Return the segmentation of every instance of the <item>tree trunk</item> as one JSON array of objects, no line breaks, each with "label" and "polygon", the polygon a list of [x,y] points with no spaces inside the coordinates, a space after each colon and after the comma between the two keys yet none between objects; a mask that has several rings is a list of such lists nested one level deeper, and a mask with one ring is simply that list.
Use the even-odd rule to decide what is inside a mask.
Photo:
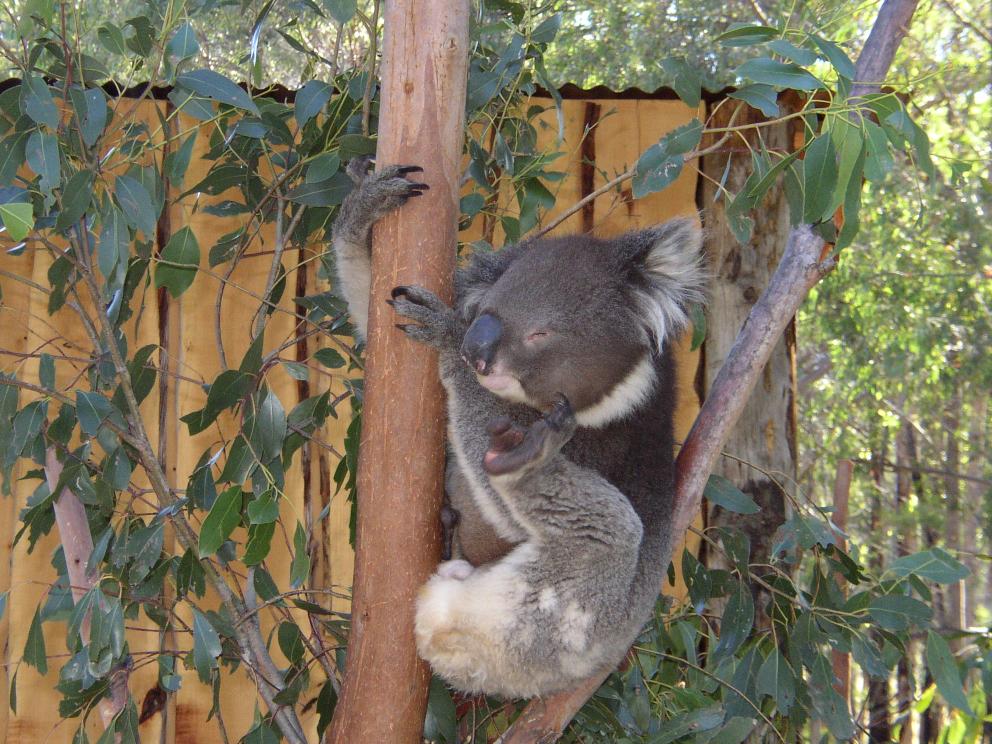
[{"label": "tree trunk", "polygon": [[[898,556],[910,555],[916,548],[915,522],[904,517],[909,510],[914,475],[911,469],[912,460],[910,456],[913,446],[913,431],[912,424],[907,418],[903,418],[896,442],[895,454],[897,467],[896,474],[895,508],[897,514],[906,526],[896,531],[896,552]],[[913,740],[914,726],[912,705],[915,697],[915,674],[914,670],[916,649],[916,644],[911,638],[906,641],[906,654],[900,658],[897,667],[897,683],[896,700],[897,720],[901,720],[900,736],[899,740],[900,744],[910,744]]]},{"label": "tree trunk", "polygon": [[[753,167],[747,148],[734,139],[724,149],[703,158],[702,201],[708,207],[705,213],[705,246],[708,262],[714,271],[707,311],[704,380],[705,389],[709,391],[754,303],[768,284],[783,252],[789,232],[789,212],[783,189],[773,189],[755,211],[755,223],[751,242],[741,246],[728,226],[726,199],[717,199],[719,186],[726,172],[726,188],[733,192],[739,191]],[[721,458],[714,469],[752,497],[762,510],[754,515],[731,514],[712,504],[708,510],[708,526],[740,528],[750,538],[752,562],[769,563],[772,538],[778,526],[786,520],[786,488],[796,481],[795,370],[795,327],[791,321],[771,354],[724,448],[733,458]],[[769,149],[790,153],[795,147],[796,127],[791,120],[761,129],[761,137]],[[765,119],[759,112],[743,104],[721,106],[709,121],[712,128],[728,127],[737,107],[736,124],[743,125]],[[711,550],[706,553],[706,565],[711,568],[729,569],[729,563],[723,554]],[[782,114],[787,114],[799,101],[786,94],[781,102]],[[744,134],[757,147],[757,132]],[[702,143],[701,147],[711,146],[720,135],[708,135],[712,141]]]},{"label": "tree trunk", "polygon": [[352,621],[342,693],[328,738],[336,744],[367,742],[410,744],[421,741],[430,677],[428,666],[417,658],[413,633],[415,594],[433,571],[440,555],[438,511],[442,492],[444,457],[444,409],[435,356],[394,329],[394,318],[385,302],[393,286],[419,283],[449,299],[454,265],[467,72],[469,4],[439,0],[411,0],[386,3],[384,20],[383,76],[377,156],[378,163],[421,164],[432,190],[375,226],[372,256],[372,279],[362,436],[358,480],[358,507]]},{"label": "tree trunk", "polygon": [[[961,393],[959,385],[956,381],[943,418],[943,426],[945,434],[944,468],[947,472],[944,478],[944,547],[953,553],[961,547],[961,482],[957,475],[960,471],[960,451],[958,437],[961,420]],[[964,581],[959,581],[947,586],[942,624],[946,628],[956,630],[964,627]],[[948,643],[954,651],[960,648],[960,640],[951,638]]]},{"label": "tree trunk", "polygon": [[[869,676],[867,680],[868,696],[868,720],[867,725],[868,737],[870,744],[886,744],[891,741],[892,726],[889,705],[891,698],[889,688],[890,679],[886,677],[877,677]],[[888,447],[888,436],[883,433],[879,438],[879,442],[873,447],[871,473],[873,481],[873,487],[870,498],[869,535],[878,540],[882,539],[885,530],[882,525],[882,503],[881,496],[884,491],[884,468]],[[876,574],[882,574],[881,549],[874,549],[869,560],[870,565]],[[884,640],[878,633],[872,633],[874,640],[880,643]]]},{"label": "tree trunk", "polygon": [[[988,524],[982,524],[980,519],[985,513],[985,494],[989,487],[980,482],[987,462],[986,447],[986,431],[988,412],[989,392],[984,389],[976,390],[971,412],[968,439],[968,455],[967,474],[970,479],[966,482],[964,503],[967,516],[965,520],[964,535],[975,536],[983,531],[987,544],[992,545],[992,534]],[[971,573],[965,580],[966,604],[964,614],[965,627],[974,627],[976,623],[976,607],[987,606],[990,598],[987,594],[983,597],[980,579],[981,565],[974,554],[981,547],[970,543],[962,545],[970,551],[963,558]]]}]

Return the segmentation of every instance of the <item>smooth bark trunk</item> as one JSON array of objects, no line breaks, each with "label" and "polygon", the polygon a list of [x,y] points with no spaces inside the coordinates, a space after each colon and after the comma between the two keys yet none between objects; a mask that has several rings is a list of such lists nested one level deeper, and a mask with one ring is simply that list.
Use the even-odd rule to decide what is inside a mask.
[{"label": "smooth bark trunk", "polygon": [[385,301],[394,285],[420,284],[451,300],[454,264],[467,73],[469,6],[465,1],[412,0],[385,5],[382,86],[376,162],[422,165],[430,191],[376,225],[374,232],[365,397],[357,490],[356,562],[352,614],[345,678],[328,740],[337,744],[365,742],[420,743],[430,680],[428,665],[417,658],[413,633],[414,602],[418,590],[434,570],[440,554],[438,511],[443,487],[445,417],[435,355],[394,328],[395,319]]}]

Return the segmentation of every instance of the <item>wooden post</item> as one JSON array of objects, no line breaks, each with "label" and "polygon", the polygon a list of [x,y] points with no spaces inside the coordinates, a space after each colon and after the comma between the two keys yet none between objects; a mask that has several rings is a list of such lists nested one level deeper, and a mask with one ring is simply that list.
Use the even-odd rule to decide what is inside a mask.
[{"label": "wooden post", "polygon": [[450,299],[454,265],[467,76],[469,3],[464,0],[396,0],[385,5],[382,88],[378,136],[377,164],[417,164],[426,170],[417,178],[430,184],[431,190],[376,225],[374,232],[365,397],[358,480],[358,507],[352,623],[343,688],[328,739],[333,743],[378,742],[401,744],[420,742],[428,695],[429,669],[416,655],[412,623],[416,593],[436,567],[440,551],[438,513],[443,485],[445,416],[435,354],[409,340],[394,327],[395,317],[385,301],[394,285],[418,283]]}]

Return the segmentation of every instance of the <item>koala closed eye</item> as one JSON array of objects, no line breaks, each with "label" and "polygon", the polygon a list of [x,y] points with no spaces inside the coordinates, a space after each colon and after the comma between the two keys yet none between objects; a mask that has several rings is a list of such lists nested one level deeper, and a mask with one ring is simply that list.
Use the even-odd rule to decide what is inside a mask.
[{"label": "koala closed eye", "polygon": [[539,330],[528,333],[524,338],[525,344],[534,346],[539,345],[549,340],[552,336],[552,332],[547,330]]}]

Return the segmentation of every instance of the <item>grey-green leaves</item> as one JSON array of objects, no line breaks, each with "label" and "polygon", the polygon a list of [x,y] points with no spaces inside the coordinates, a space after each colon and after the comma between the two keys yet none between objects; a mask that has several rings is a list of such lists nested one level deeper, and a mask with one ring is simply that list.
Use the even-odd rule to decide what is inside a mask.
[{"label": "grey-green leaves", "polygon": [[242,495],[241,488],[237,486],[232,486],[221,493],[216,499],[210,511],[204,520],[199,537],[198,552],[200,559],[214,554],[227,539],[241,520]]},{"label": "grey-green leaves", "polygon": [[177,81],[180,85],[205,98],[248,111],[256,115],[260,114],[258,108],[247,93],[227,77],[210,69],[202,69],[179,75]]},{"label": "grey-green leaves", "polygon": [[155,274],[155,286],[166,287],[173,297],[178,297],[189,288],[195,277],[200,262],[200,246],[193,231],[187,225],[173,234],[159,258]]},{"label": "grey-green leaves", "polygon": [[674,181],[681,173],[685,162],[684,155],[692,150],[699,142],[702,135],[703,125],[697,118],[672,131],[643,153],[636,164],[632,187],[634,197],[638,198],[664,188]]}]

